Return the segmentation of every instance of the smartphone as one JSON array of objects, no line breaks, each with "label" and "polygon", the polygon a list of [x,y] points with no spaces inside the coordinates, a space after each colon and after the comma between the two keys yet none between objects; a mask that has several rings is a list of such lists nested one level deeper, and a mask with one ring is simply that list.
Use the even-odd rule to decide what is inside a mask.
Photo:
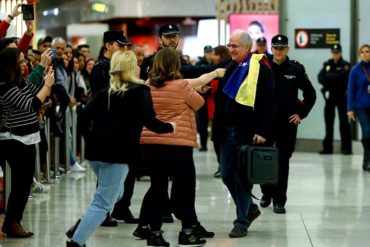
[{"label": "smartphone", "polygon": [[34,5],[32,4],[22,4],[21,7],[21,11],[23,14],[23,20],[34,20]]},{"label": "smartphone", "polygon": [[51,49],[52,53],[52,59],[55,60],[57,55],[56,52],[57,51],[53,48]]}]

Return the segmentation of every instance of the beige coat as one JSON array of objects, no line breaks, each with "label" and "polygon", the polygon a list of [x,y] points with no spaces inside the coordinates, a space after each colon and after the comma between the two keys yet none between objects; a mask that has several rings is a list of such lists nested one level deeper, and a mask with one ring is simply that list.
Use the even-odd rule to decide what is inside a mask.
[{"label": "beige coat", "polygon": [[150,87],[155,112],[158,119],[165,122],[175,122],[176,124],[175,132],[164,134],[157,134],[144,128],[140,140],[141,144],[162,144],[171,145],[188,146],[197,147],[197,130],[196,126],[195,113],[204,103],[204,99],[195,91],[189,86],[187,81],[182,79],[177,80],[167,81],[163,87],[158,88],[151,86]]}]

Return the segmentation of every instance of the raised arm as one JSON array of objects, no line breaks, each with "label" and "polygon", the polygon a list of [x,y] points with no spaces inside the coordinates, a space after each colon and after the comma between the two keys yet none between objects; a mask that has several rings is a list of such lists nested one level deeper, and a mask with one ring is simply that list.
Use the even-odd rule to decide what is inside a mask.
[{"label": "raised arm", "polygon": [[224,68],[218,68],[211,72],[204,74],[197,78],[191,79],[187,79],[185,80],[189,82],[190,87],[195,88],[202,86],[206,84],[215,78],[221,78],[224,76],[226,69]]}]

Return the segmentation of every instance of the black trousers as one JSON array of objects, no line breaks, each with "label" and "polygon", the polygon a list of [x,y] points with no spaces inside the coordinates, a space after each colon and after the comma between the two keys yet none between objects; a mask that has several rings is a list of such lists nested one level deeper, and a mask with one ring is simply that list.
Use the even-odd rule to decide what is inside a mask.
[{"label": "black trousers", "polygon": [[295,148],[297,130],[297,126],[287,122],[283,122],[285,123],[277,125],[277,129],[275,143],[279,151],[279,179],[277,184],[273,185],[269,184],[261,185],[262,194],[273,199],[273,204],[279,204],[284,206],[287,200],[287,194],[289,171],[289,161]]},{"label": "black trousers", "polygon": [[150,160],[150,172],[151,184],[149,189],[145,195],[142,204],[140,214],[140,224],[144,225],[148,223],[152,231],[160,231],[162,224],[162,213],[167,205],[168,189],[169,174],[173,176],[173,181],[172,183],[174,196],[177,204],[180,205],[182,217],[182,228],[190,228],[198,222],[195,210],[195,188],[196,184],[195,177],[195,168],[193,158],[193,148],[185,146],[163,145],[144,145],[144,151],[146,159]]},{"label": "black trousers", "polygon": [[323,141],[323,146],[324,150],[328,151],[332,151],[333,149],[334,122],[335,118],[335,110],[337,107],[339,119],[339,127],[341,139],[341,151],[352,151],[351,137],[350,126],[348,121],[347,112],[347,102],[344,96],[340,98],[338,97],[336,98],[330,98],[326,100],[325,109],[324,107],[325,127],[326,133],[325,137]]},{"label": "black trousers", "polygon": [[129,208],[131,204],[131,199],[133,195],[136,177],[136,172],[135,165],[131,165],[128,174],[124,183],[124,193],[121,199],[117,202],[116,203],[112,212],[112,214],[122,216],[123,218],[131,216],[131,212]]},{"label": "black trousers", "polygon": [[207,147],[208,133],[209,118],[208,115],[207,103],[205,103],[196,113],[197,130],[199,134],[200,138],[200,146],[203,147]]},{"label": "black trousers", "polygon": [[[4,224],[9,224],[15,222],[20,223],[23,217],[23,213],[28,200],[31,188],[33,181],[33,177],[35,169],[36,151],[35,145],[26,145],[16,140],[2,140],[0,143],[0,148],[3,159],[7,161],[10,167],[11,171],[11,189],[8,200],[7,205],[7,210],[5,215]],[[4,172],[6,167],[3,167]]]}]

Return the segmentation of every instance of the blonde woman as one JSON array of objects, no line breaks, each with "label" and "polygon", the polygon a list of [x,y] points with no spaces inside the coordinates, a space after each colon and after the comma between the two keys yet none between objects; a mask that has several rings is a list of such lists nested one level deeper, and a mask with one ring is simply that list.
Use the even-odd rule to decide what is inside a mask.
[{"label": "blonde woman", "polygon": [[113,207],[115,202],[123,195],[123,185],[129,169],[128,164],[137,158],[140,136],[144,125],[149,129],[158,133],[167,133],[175,130],[172,124],[162,122],[156,119],[149,88],[144,85],[143,81],[136,78],[135,73],[137,61],[133,51],[120,51],[113,54],[110,69],[110,88],[97,92],[89,102],[78,117],[78,127],[86,141],[85,157],[89,162],[92,169],[96,175],[99,182],[90,205],[74,232],[67,232],[67,236],[71,237],[71,241],[65,246],[83,246],[88,238],[100,225]]}]

